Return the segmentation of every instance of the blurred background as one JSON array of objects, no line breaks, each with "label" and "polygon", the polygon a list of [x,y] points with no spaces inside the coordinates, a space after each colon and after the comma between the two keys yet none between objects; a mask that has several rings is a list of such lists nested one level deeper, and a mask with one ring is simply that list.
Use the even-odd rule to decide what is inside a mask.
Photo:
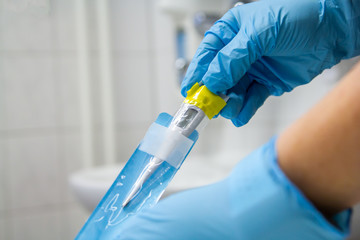
[{"label": "blurred background", "polygon": [[[0,0],[0,239],[73,239],[89,215],[91,210],[133,152],[149,126],[160,112],[174,113],[183,99],[178,88],[187,65],[207,28],[236,2],[229,0],[161,0]],[[258,112],[248,125],[236,129],[230,122],[220,118],[212,121],[203,132],[195,148],[174,180],[173,191],[208,183],[223,178],[240,159],[278,133],[305,112],[328,92],[357,60],[353,59],[343,62],[319,76],[313,82],[279,98],[271,97]],[[355,213],[352,239],[359,239],[360,219]],[[85,203],[89,199],[94,199],[95,203]],[[98,191],[98,196],[89,196]],[[202,178],[189,181],[196,176]],[[203,169],[203,174],[195,170]]]}]

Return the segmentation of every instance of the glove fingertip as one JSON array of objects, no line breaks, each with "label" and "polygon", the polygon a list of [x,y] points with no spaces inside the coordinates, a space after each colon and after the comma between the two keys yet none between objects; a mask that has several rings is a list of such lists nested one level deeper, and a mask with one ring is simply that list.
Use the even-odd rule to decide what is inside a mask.
[{"label": "glove fingertip", "polygon": [[249,88],[246,95],[245,100],[243,107],[236,118],[232,121],[235,126],[242,126],[248,123],[251,118],[253,117],[256,112],[258,108],[260,108],[268,97],[269,97],[270,93],[266,87],[260,83],[254,82]]},{"label": "glove fingertip", "polygon": [[221,112],[220,111],[221,116],[227,119],[231,119],[236,118],[236,117],[239,113],[242,106],[243,101],[241,96],[236,96],[236,98],[231,98],[227,101],[227,105],[223,108]]},{"label": "glove fingertip", "polygon": [[245,118],[244,118],[242,114],[241,116],[241,112],[238,117],[231,120],[234,126],[239,127],[241,127],[247,124],[252,116]]},{"label": "glove fingertip", "polygon": [[221,116],[227,119],[231,119],[235,117],[236,115],[236,113],[235,115],[233,109],[229,108],[230,107],[225,107],[220,113]]},{"label": "glove fingertip", "polygon": [[190,90],[190,89],[196,81],[195,80],[191,80],[194,78],[190,77],[185,76],[185,77],[181,83],[181,93],[183,97],[186,97],[187,95],[187,91]]},{"label": "glove fingertip", "polygon": [[229,120],[236,118],[240,112],[241,109],[244,101],[243,102],[244,97],[243,99],[244,92],[243,94],[242,91],[236,91],[238,92],[233,91],[229,91],[227,95],[229,98],[226,105],[222,110],[220,113],[221,116],[227,119],[231,119]]},{"label": "glove fingertip", "polygon": [[186,86],[185,86],[181,88],[181,94],[184,98],[185,97],[187,96],[187,91],[188,91]]}]

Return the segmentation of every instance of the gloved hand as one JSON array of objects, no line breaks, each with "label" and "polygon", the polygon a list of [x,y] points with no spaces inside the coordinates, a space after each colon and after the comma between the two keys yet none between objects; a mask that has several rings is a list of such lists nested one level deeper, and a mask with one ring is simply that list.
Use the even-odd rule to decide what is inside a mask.
[{"label": "gloved hand", "polygon": [[181,91],[184,96],[194,83],[202,81],[213,93],[226,93],[230,98],[226,107],[222,110],[221,115],[232,120],[235,126],[245,125],[269,95],[279,95],[291,90],[295,87],[309,82],[326,68],[330,68],[344,58],[349,58],[360,54],[360,0],[264,0],[235,7],[227,13],[207,32],[192,61],[183,82]]},{"label": "gloved hand", "polygon": [[148,209],[138,215],[128,219],[118,230],[118,236],[113,239],[131,240],[137,239],[141,240],[154,239],[159,240],[210,239],[275,240],[288,240],[343,239],[348,235],[350,211],[348,210],[338,214],[332,220],[336,226],[330,224],[286,177],[277,164],[275,145],[276,139],[272,140],[240,162],[228,178],[215,184],[183,192],[169,197],[159,202],[154,208]]}]

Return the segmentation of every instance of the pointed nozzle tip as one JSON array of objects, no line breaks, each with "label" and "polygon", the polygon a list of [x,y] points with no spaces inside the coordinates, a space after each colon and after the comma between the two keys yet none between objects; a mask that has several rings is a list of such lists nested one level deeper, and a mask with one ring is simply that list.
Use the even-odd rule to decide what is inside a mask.
[{"label": "pointed nozzle tip", "polygon": [[125,207],[130,201],[130,199],[128,198],[124,200],[122,204],[122,207]]}]

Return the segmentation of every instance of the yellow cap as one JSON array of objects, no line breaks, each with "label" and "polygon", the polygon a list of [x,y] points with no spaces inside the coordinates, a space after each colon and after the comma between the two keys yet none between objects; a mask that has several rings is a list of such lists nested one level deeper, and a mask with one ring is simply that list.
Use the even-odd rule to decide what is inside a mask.
[{"label": "yellow cap", "polygon": [[195,83],[192,87],[187,93],[187,97],[185,98],[184,103],[186,103],[194,105],[198,107],[202,110],[203,110],[209,119],[211,119],[216,115],[225,107],[226,103],[221,97],[213,93],[204,85],[200,87],[198,83]]}]

